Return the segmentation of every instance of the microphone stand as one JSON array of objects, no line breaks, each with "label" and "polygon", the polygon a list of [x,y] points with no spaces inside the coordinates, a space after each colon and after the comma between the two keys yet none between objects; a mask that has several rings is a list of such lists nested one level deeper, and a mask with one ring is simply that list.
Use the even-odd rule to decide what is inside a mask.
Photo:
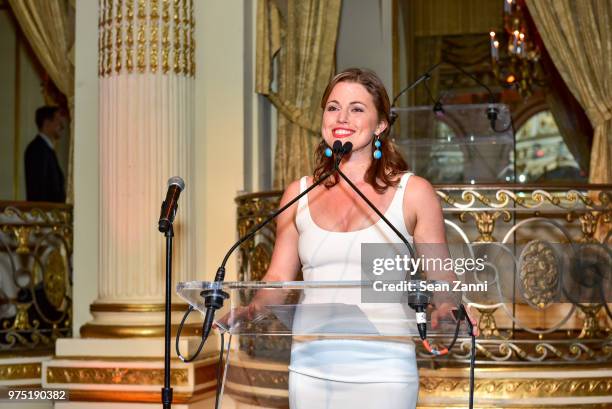
[{"label": "microphone stand", "polygon": [[173,398],[173,390],[170,383],[170,365],[171,331],[171,298],[172,276],[172,252],[174,232],[173,231],[173,225],[171,222],[168,229],[164,234],[166,238],[166,262],[165,277],[166,281],[165,286],[165,335],[164,366],[164,385],[162,389],[162,399],[163,409],[170,409]]}]

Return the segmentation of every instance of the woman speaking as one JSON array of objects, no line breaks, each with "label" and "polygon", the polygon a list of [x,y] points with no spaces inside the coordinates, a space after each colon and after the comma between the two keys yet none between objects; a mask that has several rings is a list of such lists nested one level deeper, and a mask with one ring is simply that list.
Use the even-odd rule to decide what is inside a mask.
[{"label": "woman speaking", "polygon": [[[408,166],[395,145],[387,136],[390,118],[390,101],[381,80],[371,70],[349,69],[335,76],[326,88],[321,103],[323,114],[321,128],[322,139],[316,151],[316,167],[313,176],[305,176],[291,183],[281,198],[282,207],[335,166],[328,149],[337,141],[352,143],[353,150],[343,157],[339,165],[342,171],[411,243],[445,243],[445,231],[440,203],[432,186],[425,180],[408,172]],[[270,266],[262,281],[293,281],[301,268],[304,281],[361,280],[361,243],[397,243],[397,236],[342,178],[334,174],[278,217],[276,239]],[[410,342],[393,342],[327,339],[293,344],[289,372],[289,400],[291,409],[344,408],[416,408],[419,384],[414,343]],[[394,319],[398,309],[377,305],[365,311],[371,321]],[[438,306],[432,316],[432,324],[454,306]],[[302,302],[312,302],[306,294]],[[344,300],[323,300],[339,302]]]}]

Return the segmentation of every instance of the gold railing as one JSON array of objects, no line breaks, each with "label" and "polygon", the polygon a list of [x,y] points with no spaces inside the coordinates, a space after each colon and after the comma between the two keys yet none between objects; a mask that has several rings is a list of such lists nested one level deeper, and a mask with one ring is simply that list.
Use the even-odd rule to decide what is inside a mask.
[{"label": "gold railing", "polygon": [[57,338],[71,336],[72,297],[72,207],[68,205],[26,202],[0,202],[0,307],[0,354],[18,354],[51,351]]},{"label": "gold railing", "polygon": [[[547,269],[541,257],[553,243],[565,245],[590,244],[603,248],[610,254],[612,215],[612,185],[547,186],[523,185],[440,185],[435,187],[442,202],[449,243],[461,243],[471,246],[490,243],[516,250],[516,245],[521,244],[521,253],[515,255],[517,260],[530,260],[537,268],[522,263],[499,273],[512,283],[516,283],[518,295],[517,300],[492,300],[488,302],[473,303],[481,334],[478,345],[477,360],[490,365],[521,364],[599,364],[612,362],[612,318],[609,307],[605,302],[572,303],[554,301],[544,283],[559,282],[554,269]],[[239,280],[258,280],[264,275],[268,267],[274,243],[275,224],[271,223],[251,240],[244,243],[239,251]],[[238,232],[241,237],[253,226],[262,220],[278,207],[281,191],[240,195],[236,200],[238,207]],[[469,358],[469,340],[460,338],[446,361],[467,362]],[[290,347],[263,342],[257,345],[241,343],[242,347],[255,356],[269,356],[268,348]],[[432,358],[422,349],[419,353],[422,364]],[[609,286],[612,279],[608,263],[604,283]],[[549,274],[543,279],[533,279],[536,274]],[[534,256],[521,258],[522,254]]]}]

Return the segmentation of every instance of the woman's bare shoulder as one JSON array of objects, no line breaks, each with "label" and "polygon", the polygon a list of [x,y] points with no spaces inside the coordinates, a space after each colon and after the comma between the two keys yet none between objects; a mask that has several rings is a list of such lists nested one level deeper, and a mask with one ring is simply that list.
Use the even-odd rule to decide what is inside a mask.
[{"label": "woman's bare shoulder", "polygon": [[285,189],[283,193],[283,198],[291,195],[296,196],[294,195],[299,194],[301,182],[301,178],[290,182]]},{"label": "woman's bare shoulder", "polygon": [[412,174],[408,180],[406,188],[406,196],[412,197],[414,199],[427,200],[425,199],[437,198],[435,190],[431,184],[428,180],[422,177]]}]

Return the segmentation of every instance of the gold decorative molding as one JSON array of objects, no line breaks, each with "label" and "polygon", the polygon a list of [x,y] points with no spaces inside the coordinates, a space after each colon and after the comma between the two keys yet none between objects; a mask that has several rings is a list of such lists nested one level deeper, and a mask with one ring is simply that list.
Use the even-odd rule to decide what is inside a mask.
[{"label": "gold decorative molding", "polygon": [[[160,403],[160,391],[151,392],[133,391],[101,390],[91,390],[69,389],[69,397],[70,401],[106,402],[120,402],[143,403]],[[193,403],[207,398],[213,395],[216,388],[215,384],[199,390],[195,393],[178,392],[174,391],[173,396],[173,404],[182,404]]]},{"label": "gold decorative molding", "polygon": [[[164,382],[164,369],[148,368],[127,368],[123,367],[103,368],[81,367],[59,367],[49,366],[47,369],[47,382],[51,384],[94,384],[98,385],[102,384],[123,385],[162,385]],[[172,369],[170,374],[172,386],[188,386],[188,369]]]},{"label": "gold decorative molding", "polygon": [[40,379],[41,375],[41,363],[40,362],[36,363],[19,363],[4,365],[0,365],[0,381],[10,381],[28,379]]},{"label": "gold decorative molding", "polygon": [[[84,325],[79,330],[82,338],[130,338],[134,337],[141,338],[150,338],[164,337],[165,331],[164,325],[143,325],[139,326],[101,325],[94,325],[89,323]],[[181,333],[182,336],[201,336],[201,324],[195,325],[185,325]],[[172,325],[172,333],[173,337],[177,333],[178,325]]]},{"label": "gold decorative molding", "polygon": [[[139,304],[117,303],[95,303],[90,305],[90,312],[129,312],[131,313],[136,312],[165,312],[165,304]],[[187,304],[172,304],[171,307],[172,311],[186,311],[188,307]]]},{"label": "gold decorative molding", "polygon": [[[99,0],[99,39],[98,43],[99,53],[99,62],[98,73],[101,78],[124,73],[145,72],[167,74],[171,71],[177,75],[194,76],[195,72],[194,56],[195,44],[193,37],[194,33],[193,0]],[[161,70],[160,67],[160,51],[161,53]]]},{"label": "gold decorative molding", "polygon": [[[507,401],[498,403],[495,407],[502,408],[514,407],[512,402],[524,399],[559,398],[601,398],[612,397],[612,379],[606,376],[609,372],[609,366],[589,367],[564,365],[557,367],[544,366],[476,368],[475,394],[480,399],[493,399]],[[249,359],[242,361],[243,354],[238,353],[238,360],[230,366],[227,379],[226,393],[241,401],[261,404],[261,400],[275,398],[272,407],[286,407],[287,397],[280,395],[288,390],[288,373],[286,365],[282,368],[273,369],[268,359]],[[418,397],[422,407],[430,407],[426,402],[442,398],[448,401],[463,402],[469,389],[469,368],[449,368],[433,369],[421,368],[419,376],[420,388]],[[579,369],[573,378],[555,376]],[[450,408],[456,405],[446,403],[440,407]],[[588,376],[581,376],[581,371],[589,371]],[[601,372],[603,376],[599,377],[592,372]],[[548,408],[557,407],[553,405],[543,406]],[[558,406],[567,408],[574,406]],[[479,408],[487,406],[476,405]],[[435,403],[431,407],[438,407]],[[520,373],[520,378],[515,377]]]},{"label": "gold decorative molding", "polygon": [[[482,399],[517,399],[559,397],[584,397],[607,396],[612,394],[612,379],[606,378],[574,378],[564,379],[554,378],[542,379],[534,378],[516,379],[512,378],[506,379],[480,379],[475,379],[475,395]],[[464,397],[469,388],[469,378],[424,377],[419,380],[420,386],[419,394],[420,398],[429,397]]]}]

